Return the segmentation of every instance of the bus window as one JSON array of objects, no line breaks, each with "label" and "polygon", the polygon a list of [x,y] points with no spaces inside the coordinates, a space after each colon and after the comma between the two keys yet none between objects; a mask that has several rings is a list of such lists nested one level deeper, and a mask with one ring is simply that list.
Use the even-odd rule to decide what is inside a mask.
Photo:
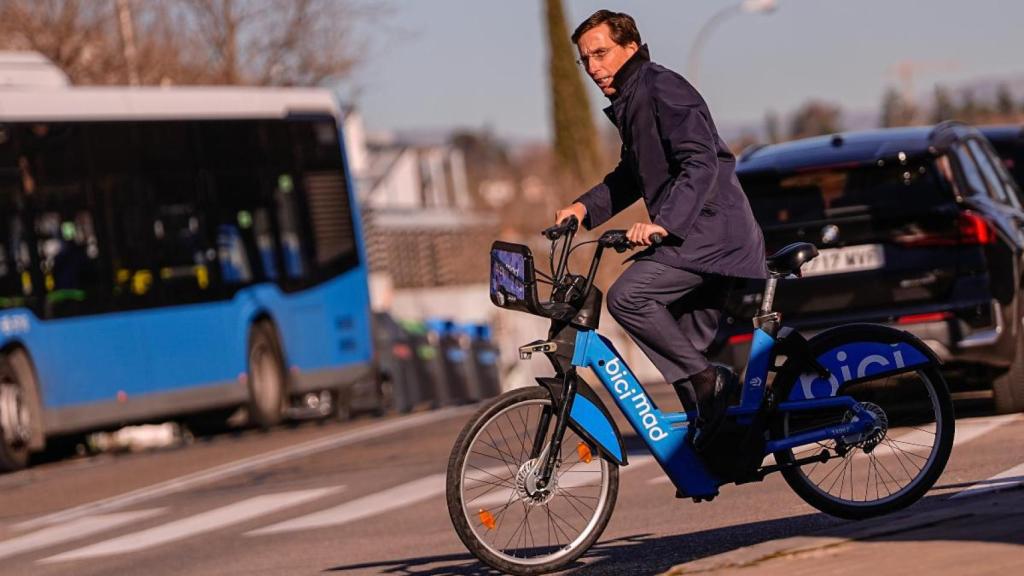
[{"label": "bus window", "polygon": [[46,317],[59,317],[97,311],[105,295],[100,292],[97,265],[99,249],[91,214],[85,211],[61,211],[35,212],[35,233],[46,296]]},{"label": "bus window", "polygon": [[291,131],[302,174],[301,189],[305,196],[305,203],[309,208],[309,220],[318,278],[327,278],[351,268],[358,262],[353,217],[350,205],[347,179],[337,126],[331,117],[292,121]]},{"label": "bus window", "polygon": [[20,213],[15,202],[16,186],[0,184],[0,309],[28,306],[34,290],[31,272],[31,255],[28,241]]},{"label": "bus window", "polygon": [[221,224],[218,228],[218,234],[217,241],[222,281],[226,284],[249,284],[252,280],[252,273],[249,263],[248,255],[238,226],[231,224]]},{"label": "bus window", "polygon": [[19,261],[19,254],[29,254],[22,226],[19,193],[19,182],[18,159],[14,149],[12,131],[8,126],[0,124],[0,310],[25,305],[32,288],[28,272],[29,268],[26,262]]},{"label": "bus window", "polygon": [[294,189],[294,183],[290,174],[283,174],[278,177],[274,197],[280,229],[280,242],[283,255],[285,275],[288,279],[302,279],[307,275],[308,265],[305,244],[302,240],[303,236],[297,195]]},{"label": "bus window", "polygon": [[204,174],[210,215],[215,221],[217,232],[217,242],[222,280],[230,295],[233,288],[264,280],[266,264],[260,254],[256,216],[266,210],[262,205],[264,201],[260,194],[260,180],[253,171],[231,170],[219,170],[211,174]]},{"label": "bus window", "polygon": [[159,198],[152,231],[156,249],[153,268],[159,273],[163,303],[170,305],[212,299],[217,297],[211,287],[211,278],[217,254],[209,239],[204,215],[194,204],[185,202],[175,203],[169,198]]},{"label": "bus window", "polygon": [[268,210],[261,208],[254,213],[253,227],[260,258],[265,276],[269,279],[277,281],[278,277],[275,250],[274,235],[269,215]]},{"label": "bus window", "polygon": [[[43,305],[42,316],[47,317],[63,317],[104,311],[109,302],[109,291],[99,272],[100,248],[90,202],[84,182],[85,164],[82,159],[85,146],[81,125],[70,123],[37,123],[24,126],[19,135],[23,154],[18,163],[24,193],[31,211],[26,213],[34,237],[37,279],[42,283],[40,294]],[[27,281],[34,280],[31,273]]]}]

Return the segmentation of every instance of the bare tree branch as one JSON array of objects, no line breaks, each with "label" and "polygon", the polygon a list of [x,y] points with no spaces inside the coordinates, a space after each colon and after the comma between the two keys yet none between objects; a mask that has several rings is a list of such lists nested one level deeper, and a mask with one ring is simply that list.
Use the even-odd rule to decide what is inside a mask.
[{"label": "bare tree branch", "polygon": [[[140,84],[169,84],[315,85],[348,76],[364,58],[369,28],[383,10],[360,0],[127,0],[128,16],[136,31],[135,54]],[[128,61],[119,34],[117,0],[0,0],[0,49],[37,50],[53,61],[77,84],[127,83],[130,77]]]}]

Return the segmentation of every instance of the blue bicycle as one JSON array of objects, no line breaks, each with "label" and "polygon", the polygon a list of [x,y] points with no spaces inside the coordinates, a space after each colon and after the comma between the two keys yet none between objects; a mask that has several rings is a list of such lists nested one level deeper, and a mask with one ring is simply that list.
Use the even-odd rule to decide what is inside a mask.
[{"label": "blue bicycle", "polygon": [[[884,514],[908,506],[923,496],[943,471],[953,444],[954,420],[950,396],[933,351],[911,334],[881,325],[860,324],[839,326],[807,339],[783,325],[772,305],[778,279],[800,275],[800,267],[818,255],[812,243],[790,244],[768,259],[770,274],[754,324],[755,329],[739,401],[728,408],[726,422],[700,455],[693,449],[686,412],[660,411],[609,340],[597,333],[603,294],[592,284],[604,250],[625,251],[633,247],[621,229],[601,235],[586,277],[569,272],[568,264],[578,223],[573,219],[543,232],[551,240],[550,275],[538,271],[527,246],[495,241],[491,251],[491,300],[498,306],[551,319],[548,337],[519,348],[521,359],[543,353],[556,371],[554,377],[537,379],[539,386],[512,390],[487,403],[465,426],[452,449],[447,472],[447,504],[455,530],[468,549],[488,566],[514,574],[538,574],[556,570],[576,560],[600,537],[612,514],[618,490],[618,467],[627,465],[627,454],[619,431],[602,400],[577,372],[589,367],[682,496],[699,502],[713,500],[722,484],[760,481],[771,472],[781,472],[790,487],[814,508],[842,518],[861,518]],[[550,284],[550,296],[542,301],[537,294],[539,283]]]}]

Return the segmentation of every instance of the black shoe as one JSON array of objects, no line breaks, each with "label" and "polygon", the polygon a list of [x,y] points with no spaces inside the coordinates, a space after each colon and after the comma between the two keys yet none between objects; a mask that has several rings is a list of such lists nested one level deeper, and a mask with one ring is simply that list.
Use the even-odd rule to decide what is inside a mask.
[{"label": "black shoe", "polygon": [[686,378],[672,383],[672,385],[679,399],[682,406],[682,410],[687,414],[691,421],[695,421],[699,418],[698,409],[697,397],[692,384]]},{"label": "black shoe", "polygon": [[693,446],[699,453],[710,445],[725,419],[727,409],[736,389],[738,384],[735,374],[724,367],[717,366],[709,369],[714,371],[715,376],[713,394],[707,395],[699,400],[701,416],[698,420],[693,436]]}]

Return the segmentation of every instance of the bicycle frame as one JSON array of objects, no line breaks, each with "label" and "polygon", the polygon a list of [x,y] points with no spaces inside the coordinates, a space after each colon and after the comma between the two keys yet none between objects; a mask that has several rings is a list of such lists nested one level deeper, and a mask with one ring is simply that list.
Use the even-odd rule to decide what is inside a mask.
[{"label": "bicycle frame", "polygon": [[[609,340],[592,330],[577,331],[571,362],[572,366],[590,368],[599,378],[615,402],[682,496],[706,498],[716,495],[720,485],[732,481],[718,478],[708,470],[687,439],[687,415],[683,412],[662,412],[655,404]],[[870,431],[876,422],[876,417],[851,397],[837,394],[841,387],[850,382],[906,371],[921,365],[932,363],[936,360],[908,342],[859,342],[840,346],[820,355],[817,359],[828,372],[827,377],[813,373],[801,374],[788,399],[777,404],[774,409],[780,413],[843,407],[855,416],[848,422],[807,431],[794,436],[767,442],[764,455],[815,442],[852,436]],[[741,423],[749,422],[764,405],[764,391],[778,341],[763,330],[756,329],[754,336],[740,405],[729,408],[728,415]],[[616,457],[621,445],[615,426],[587,395],[577,394],[575,385],[565,399],[574,428],[580,429],[606,453]]]}]

